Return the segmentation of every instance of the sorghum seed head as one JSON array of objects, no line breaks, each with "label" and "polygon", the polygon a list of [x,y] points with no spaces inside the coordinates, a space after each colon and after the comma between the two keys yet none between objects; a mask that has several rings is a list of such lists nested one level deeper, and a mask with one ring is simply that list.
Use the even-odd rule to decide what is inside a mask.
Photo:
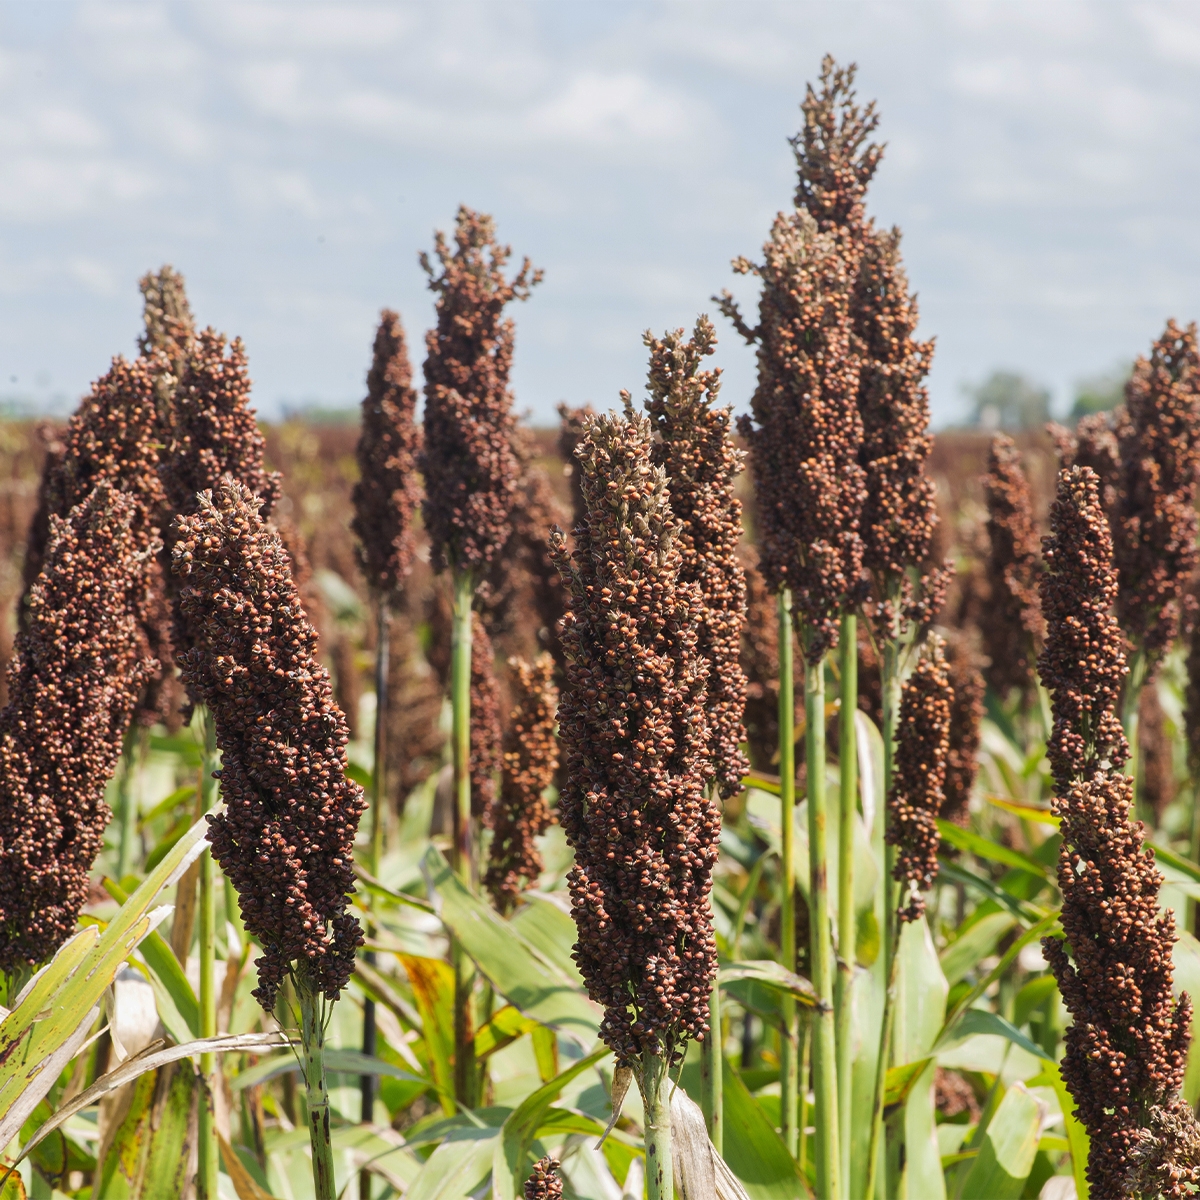
[{"label": "sorghum seed head", "polygon": [[652,461],[666,470],[672,513],[680,525],[677,542],[681,555],[680,579],[698,584],[704,604],[699,631],[699,651],[709,662],[707,709],[714,776],[723,797],[738,793],[749,765],[739,746],[745,739],[746,680],[740,665],[741,634],[746,612],[746,580],[737,552],[741,534],[741,504],[734,493],[734,482],[744,465],[744,454],[733,446],[730,407],[716,408],[720,371],[700,369],[703,358],[715,352],[716,337],[710,320],[700,316],[690,340],[681,328],[657,340],[648,331],[643,339],[650,351],[647,410],[658,438],[652,446]]},{"label": "sorghum seed head", "polygon": [[558,816],[576,856],[568,881],[578,933],[575,956],[592,998],[606,1008],[600,1034],[622,1063],[631,1065],[648,1051],[678,1063],[686,1040],[704,1036],[716,959],[708,899],[720,828],[719,814],[706,795],[708,733],[705,716],[706,663],[697,646],[703,603],[698,586],[680,578],[679,524],[670,511],[665,472],[651,462],[652,432],[648,419],[631,412],[626,418],[602,415],[590,421],[578,450],[586,512],[570,554],[563,533],[555,531],[552,544],[572,601],[562,632],[568,668],[558,715],[566,771]]},{"label": "sorghum seed head", "polygon": [[981,723],[984,713],[985,684],[966,639],[959,634],[948,641],[948,679],[951,691],[951,703],[946,773],[943,786],[944,798],[938,817],[959,824],[966,824],[970,796],[978,769],[977,757],[981,736]]},{"label": "sorghum seed head", "polygon": [[926,909],[921,893],[932,887],[938,872],[937,857],[939,838],[936,822],[945,800],[944,786],[948,759],[952,696],[941,639],[931,634],[914,669],[903,685],[896,745],[893,783],[888,795],[888,822],[886,835],[888,843],[899,848],[892,877],[907,884],[906,906],[897,912],[902,922],[916,921]]},{"label": "sorghum seed head", "polygon": [[986,619],[979,624],[985,651],[988,657],[987,677],[997,695],[1004,699],[1013,688],[1026,695],[1035,687],[1034,668],[1044,629],[1037,588],[1041,569],[1030,487],[1021,466],[1019,451],[1012,439],[1000,433],[992,439],[984,487],[988,514],[987,525],[989,548],[986,570],[991,595]]},{"label": "sorghum seed head", "polygon": [[536,882],[542,871],[542,861],[535,839],[544,833],[553,820],[542,793],[553,783],[558,764],[558,745],[554,733],[559,692],[553,683],[554,659],[543,653],[533,664],[514,658],[509,660],[514,703],[504,741],[500,791],[488,823],[494,831],[484,883],[499,911],[508,912],[514,907],[522,889]]},{"label": "sorghum seed head", "polygon": [[141,518],[137,501],[102,481],[64,516],[49,515],[49,538],[40,573],[29,592],[25,624],[18,633],[8,673],[8,704],[0,713],[0,970],[11,972],[20,965],[35,966],[51,957],[72,933],[88,891],[88,874],[100,849],[110,814],[103,795],[119,758],[125,733],[146,678],[158,664],[145,658],[137,617],[146,571],[158,547],[145,544],[134,526]]},{"label": "sorghum seed head", "polygon": [[355,514],[350,527],[358,539],[358,562],[373,593],[389,601],[395,600],[412,567],[415,550],[412,519],[421,494],[416,469],[422,438],[414,417],[417,399],[400,316],[386,308],[381,314],[368,381],[367,395],[362,402],[362,425],[356,452],[360,476],[351,493]]},{"label": "sorghum seed head", "polygon": [[301,605],[286,552],[278,536],[260,517],[261,501],[241,482],[227,478],[212,492],[202,493],[196,515],[177,518],[173,565],[180,584],[180,604],[195,641],[179,660],[186,686],[212,713],[222,757],[221,781],[226,810],[209,820],[212,854],[237,888],[244,925],[262,944],[255,995],[269,1012],[290,963],[304,959],[319,990],[332,1001],[348,982],[362,933],[347,904],[353,888],[353,842],[364,804],[362,788],[345,777],[347,731],[344,716],[333,701],[328,671],[316,659],[316,634]]},{"label": "sorghum seed head", "polygon": [[524,1185],[524,1200],[561,1200],[563,1193],[563,1182],[558,1174],[561,1164],[555,1159],[547,1156],[536,1162],[531,1175]]},{"label": "sorghum seed head", "polygon": [[420,258],[436,297],[437,324],[426,336],[424,442],[420,462],[425,481],[424,519],[431,541],[433,561],[439,569],[448,565],[456,572],[484,572],[502,551],[509,538],[519,467],[513,447],[514,421],[509,380],[514,345],[514,324],[501,316],[510,300],[524,300],[543,276],[526,261],[510,281],[503,272],[512,250],[496,243],[493,219],[461,206],[457,215],[453,250],[439,231],[434,239],[438,271],[425,253]]}]

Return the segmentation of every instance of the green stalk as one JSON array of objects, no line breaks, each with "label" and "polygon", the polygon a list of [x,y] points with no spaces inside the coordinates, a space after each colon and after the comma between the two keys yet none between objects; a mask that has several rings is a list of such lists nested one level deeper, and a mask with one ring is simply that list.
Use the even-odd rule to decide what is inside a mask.
[{"label": "green stalk", "polygon": [[[897,888],[894,879],[895,851],[892,846],[884,848],[885,876],[881,889],[885,898],[882,937],[887,985],[882,1019],[873,1099],[871,1136],[868,1153],[867,1200],[888,1196],[887,1167],[880,1161],[884,1130],[883,1103],[894,1025],[899,931],[897,917]],[[890,794],[894,770],[895,745],[901,695],[899,634],[885,640],[882,658],[882,681],[884,769],[884,798]],[[886,830],[886,814],[879,824],[881,830]]]},{"label": "green stalk", "polygon": [[806,752],[809,848],[810,852],[810,974],[819,1007],[813,1012],[813,1071],[816,1185],[817,1200],[841,1200],[841,1162],[838,1146],[839,1112],[837,1090],[836,1035],[833,1004],[834,992],[830,910],[827,875],[828,856],[826,786],[824,657],[806,656],[805,669]]},{"label": "green stalk", "polygon": [[[215,867],[210,853],[206,848],[199,861],[199,1021],[201,1038],[215,1037],[217,1032],[215,976]],[[198,1200],[218,1200],[219,1148],[214,1124],[217,1071],[215,1054],[205,1053],[200,1056],[200,1072],[203,1083],[201,1101],[198,1107],[198,1167],[197,1190]],[[206,810],[212,807],[212,796],[216,781],[211,778],[216,764],[215,724],[210,713],[204,709],[201,720],[205,743],[202,761],[201,792]]]},{"label": "green stalk", "polygon": [[848,1187],[851,1173],[852,1076],[853,1066],[852,1026],[852,987],[856,948],[856,916],[854,900],[854,839],[857,793],[857,755],[855,714],[857,707],[857,618],[854,612],[843,614],[840,638],[839,789],[839,851],[837,973],[834,997],[837,1065],[838,1125],[841,1177],[844,1187]]},{"label": "green stalk", "polygon": [[[458,572],[454,579],[454,605],[451,656],[451,686],[454,778],[455,792],[453,865],[462,883],[473,891],[476,883],[472,849],[470,762],[470,690],[474,585],[470,572]],[[455,1096],[461,1104],[473,1108],[475,1100],[475,1067],[473,1034],[470,1008],[474,977],[471,961],[455,941],[450,948],[455,978]]]},{"label": "green stalk", "polygon": [[[796,966],[795,881],[794,858],[795,760],[794,699],[791,598],[790,589],[781,589],[779,596],[779,708],[778,712],[782,843],[781,852],[781,957],[783,966],[794,973]],[[780,1039],[781,1123],[783,1139],[790,1153],[796,1155],[799,1142],[798,1106],[798,1017],[795,999],[786,994],[780,1000],[781,1016]]]},{"label": "green stalk", "polygon": [[[371,805],[369,868],[374,878],[379,878],[383,849],[383,835],[387,800],[386,779],[386,704],[389,678],[390,610],[386,598],[381,596],[378,603],[375,685],[376,698]],[[364,1002],[362,1053],[372,1058],[376,1052],[376,1010],[374,1001],[368,997]],[[362,1124],[372,1123],[374,1114],[375,1076],[365,1073],[360,1079],[361,1106],[360,1117]],[[370,1172],[363,1168],[359,1180],[360,1200],[370,1200],[372,1183]],[[368,950],[363,957],[372,967],[377,959],[374,951]],[[374,933],[373,925],[368,924],[368,936]]]},{"label": "green stalk", "polygon": [[647,1200],[674,1200],[673,1167],[671,1152],[671,1128],[669,1102],[671,1084],[667,1062],[663,1057],[647,1052],[643,1058],[643,1095],[645,1115],[645,1133],[646,1193]]},{"label": "green stalk", "polygon": [[718,1153],[723,1153],[723,1053],[721,1023],[721,1006],[719,985],[714,981],[709,1000],[709,1032],[701,1046],[701,1104],[710,1140]]},{"label": "green stalk", "polygon": [[[1189,856],[1193,862],[1197,862],[1197,854],[1200,854],[1200,777],[1193,783],[1193,801],[1192,820],[1189,845]],[[1187,928],[1195,935],[1200,928],[1200,924],[1197,920],[1197,902],[1193,899],[1188,900],[1188,919]]]},{"label": "green stalk", "polygon": [[309,975],[304,962],[300,961],[296,966],[294,977],[301,1015],[302,1065],[306,1085],[308,1118],[312,1155],[315,1200],[336,1200],[336,1191],[331,1141],[329,1101],[324,1062],[325,1016],[321,994]]}]

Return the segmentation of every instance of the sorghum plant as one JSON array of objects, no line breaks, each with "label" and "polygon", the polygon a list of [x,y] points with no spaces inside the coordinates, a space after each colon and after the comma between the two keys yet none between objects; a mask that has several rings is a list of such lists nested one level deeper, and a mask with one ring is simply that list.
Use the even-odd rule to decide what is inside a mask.
[{"label": "sorghum plant", "polygon": [[888,809],[887,842],[897,849],[892,874],[903,885],[897,913],[900,922],[915,922],[926,910],[922,893],[930,889],[937,877],[939,838],[936,821],[946,799],[944,789],[947,767],[953,698],[941,641],[936,635],[930,635],[909,678],[903,684],[899,718],[894,772],[887,798]]},{"label": "sorghum plant", "polygon": [[302,609],[282,542],[260,515],[262,501],[236,480],[228,479],[213,492],[201,493],[197,514],[177,518],[173,565],[180,585],[179,602],[194,642],[179,658],[184,680],[195,700],[206,704],[214,719],[216,743],[222,752],[221,785],[226,810],[210,819],[211,852],[237,888],[244,925],[262,944],[255,997],[270,1012],[285,975],[292,977],[299,1002],[317,1200],[333,1200],[334,1186],[323,1053],[326,1010],[348,982],[363,934],[348,907],[353,885],[353,842],[364,804],[361,788],[345,777],[346,723],[333,701],[328,673],[315,657],[317,635]]},{"label": "sorghum plant", "polygon": [[605,1007],[600,1033],[622,1066],[633,1070],[645,1099],[648,1195],[654,1200],[672,1197],[668,1068],[680,1062],[687,1040],[704,1036],[717,958],[708,900],[721,823],[705,786],[710,769],[704,692],[707,665],[698,647],[703,600],[697,585],[681,579],[680,524],[671,514],[665,472],[651,463],[652,426],[646,418],[632,412],[625,418],[607,415],[590,420],[577,450],[586,512],[570,553],[563,532],[555,530],[552,544],[572,601],[562,629],[568,671],[558,714],[566,775],[558,814],[576,859],[567,881],[579,935],[574,955],[592,998]]},{"label": "sorghum plant", "polygon": [[52,515],[41,570],[28,593],[25,624],[18,633],[8,673],[9,702],[0,713],[0,969],[9,977],[10,991],[71,936],[88,892],[88,874],[99,851],[110,814],[103,794],[120,756],[123,738],[145,680],[158,665],[146,657],[138,620],[138,606],[156,547],[142,539],[137,501],[103,480],[64,516]]},{"label": "sorghum plant", "polygon": [[572,531],[586,516],[579,469],[575,462],[575,449],[584,436],[584,429],[588,420],[596,415],[593,407],[587,404],[573,409],[564,403],[556,408],[560,418],[560,430],[558,442],[558,452],[564,463],[564,469],[569,480],[572,503]]},{"label": "sorghum plant", "polygon": [[[411,521],[420,497],[416,466],[422,438],[414,417],[417,402],[402,324],[397,313],[384,308],[376,335],[356,454],[360,474],[351,495],[354,512],[351,528],[358,540],[358,561],[376,605],[376,631],[374,763],[372,781],[369,870],[377,877],[382,856],[387,790],[387,747],[391,608],[411,570],[416,547]],[[375,1054],[375,1003],[368,999],[364,1009],[363,1054]],[[372,1120],[375,1077],[364,1074],[361,1084],[363,1121]],[[359,1182],[362,1200],[370,1196],[370,1175],[364,1171]]]},{"label": "sorghum plant", "polygon": [[196,337],[195,324],[186,293],[184,278],[169,265],[164,265],[159,272],[149,272],[138,282],[143,298],[144,332],[138,341],[142,356],[150,361],[155,371],[155,389],[160,426],[168,431],[173,423],[174,392],[185,371]]},{"label": "sorghum plant", "polygon": [[1139,358],[1126,391],[1127,418],[1117,426],[1121,458],[1121,478],[1112,521],[1114,563],[1119,582],[1116,606],[1117,619],[1135,651],[1130,692],[1136,692],[1144,678],[1151,678],[1163,654],[1177,635],[1185,589],[1197,563],[1195,502],[1200,461],[1200,362],[1197,352],[1195,324],[1182,329],[1170,320],[1148,358]]},{"label": "sorghum plant", "polygon": [[500,791],[488,820],[493,836],[484,883],[498,910],[505,914],[513,908],[522,890],[536,882],[542,871],[542,861],[535,839],[545,833],[553,818],[542,795],[553,782],[558,765],[558,747],[554,732],[559,693],[553,681],[554,660],[544,652],[533,664],[513,658],[509,662],[514,703],[504,741]]},{"label": "sorghum plant", "polygon": [[1158,909],[1159,876],[1140,825],[1130,821],[1134,782],[1121,771],[1129,749],[1115,710],[1127,672],[1120,627],[1111,612],[1118,591],[1110,536],[1093,471],[1077,467],[1060,473],[1045,550],[1041,593],[1047,631],[1038,669],[1052,697],[1054,726],[1048,749],[1062,839],[1058,871],[1065,942],[1047,937],[1042,944],[1071,1018],[1061,1072],[1090,1137],[1087,1173],[1094,1195],[1115,1198],[1149,1195],[1181,1196],[1200,1183],[1200,1164],[1181,1155],[1196,1146],[1194,1118],[1179,1095],[1188,1046],[1191,1005],[1186,996],[1173,1000],[1171,950],[1175,937],[1172,912]]},{"label": "sorghum plant", "polygon": [[501,769],[503,735],[501,726],[499,685],[494,666],[495,650],[480,617],[476,614],[473,621],[470,698],[471,710],[470,734],[471,740],[469,772],[471,791],[471,816],[476,819],[484,819],[491,810],[496,798],[496,774]]},{"label": "sorghum plant", "polygon": [[[793,970],[795,926],[792,867],[794,777],[790,656],[790,613],[797,621],[805,663],[806,746],[810,864],[812,883],[811,960],[814,987],[822,1004],[814,1017],[814,1087],[816,1095],[818,1195],[833,1197],[839,1193],[838,1113],[833,964],[826,870],[824,659],[837,642],[841,616],[860,600],[863,545],[858,525],[865,497],[865,473],[859,462],[863,426],[858,406],[859,369],[852,351],[851,295],[858,264],[856,248],[837,230],[822,232],[809,212],[779,213],[759,266],[735,259],[735,271],[756,274],[762,281],[758,326],[749,328],[728,292],[719,305],[747,340],[758,345],[758,382],[751,404],[753,418],[741,417],[738,428],[748,443],[756,495],[761,569],[770,589],[780,595],[781,654],[780,761],[783,837],[783,964]],[[798,1031],[794,1003],[785,1000],[781,1083],[785,1140],[794,1153],[798,1145]]]},{"label": "sorghum plant", "polygon": [[1033,514],[1031,493],[1014,441],[1001,433],[992,439],[984,482],[989,550],[986,567],[990,596],[986,619],[979,624],[987,659],[987,678],[997,696],[1005,699],[1013,689],[1026,697],[1036,686],[1034,669],[1044,630],[1037,588],[1041,569],[1037,530]]},{"label": "sorghum plant", "polygon": [[[542,275],[526,260],[511,280],[504,275],[511,249],[497,244],[493,219],[461,206],[457,215],[453,249],[440,231],[434,236],[438,271],[425,253],[420,260],[436,298],[437,325],[426,334],[424,443],[419,462],[426,488],[423,512],[435,569],[450,567],[454,578],[454,610],[451,644],[451,687],[455,792],[454,866],[460,878],[471,887],[476,882],[473,850],[471,757],[472,609],[476,587],[510,540],[519,474],[509,377],[514,343],[514,323],[502,315],[509,301],[526,299]],[[468,1008],[470,973],[465,957],[456,948],[456,1093],[460,1101],[474,1100],[475,1074]]]},{"label": "sorghum plant", "polygon": [[[722,798],[738,794],[749,765],[740,748],[745,738],[744,717],[747,683],[740,664],[741,636],[746,607],[745,575],[736,551],[741,534],[741,504],[734,494],[734,482],[744,465],[744,455],[732,444],[730,407],[716,408],[721,372],[701,369],[702,360],[715,352],[716,334],[707,316],[699,317],[690,340],[681,328],[658,339],[648,332],[643,336],[650,353],[646,407],[658,438],[652,448],[652,461],[666,470],[672,513],[679,523],[680,579],[698,585],[703,605],[699,626],[699,652],[708,662],[707,704],[712,778]],[[702,1095],[707,1127],[718,1151],[723,1144],[719,989],[714,986],[702,1059]]]}]

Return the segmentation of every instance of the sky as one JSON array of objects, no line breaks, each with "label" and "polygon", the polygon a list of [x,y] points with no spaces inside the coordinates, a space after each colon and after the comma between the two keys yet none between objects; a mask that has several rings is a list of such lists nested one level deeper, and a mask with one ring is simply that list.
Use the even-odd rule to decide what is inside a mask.
[{"label": "sky", "polygon": [[519,307],[513,381],[518,409],[548,425],[558,402],[616,405],[621,387],[640,394],[647,364],[641,335],[715,317],[727,400],[744,411],[754,385],[754,354],[716,313],[710,297],[727,286],[753,305],[753,282],[731,276],[733,256],[757,257],[775,212],[790,205],[800,101],[825,52],[858,65],[859,96],[878,101],[886,153],[868,203],[878,222],[902,227],[904,261],[921,306],[920,334],[938,339],[930,386],[935,425],[963,420],[970,409],[964,390],[996,369],[1016,370],[1051,388],[1061,411],[1079,381],[1144,352],[1169,316],[1191,321],[1200,310],[1200,4],[1002,0],[673,3],[576,0],[400,3],[0,0],[0,397],[67,411],[117,353],[133,354],[140,321],[139,275],[168,261],[185,275],[197,320],[245,339],[261,414],[358,403],[380,307],[400,310],[418,369],[433,306],[417,258],[463,203],[494,214],[502,240],[545,270],[545,282]]}]

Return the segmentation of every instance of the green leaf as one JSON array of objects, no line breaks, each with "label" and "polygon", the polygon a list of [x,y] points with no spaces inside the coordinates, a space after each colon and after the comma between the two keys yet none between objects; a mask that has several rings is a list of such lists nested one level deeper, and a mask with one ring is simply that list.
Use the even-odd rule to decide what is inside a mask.
[{"label": "green leaf", "polygon": [[449,1114],[454,1112],[454,1104],[445,1098],[454,1092],[453,1064],[455,1048],[453,1021],[454,1005],[454,973],[449,965],[437,959],[406,955],[398,955],[407,975],[415,997],[421,1020],[421,1029],[431,1074],[442,1098],[443,1109]]},{"label": "green leaf", "polygon": [[138,828],[143,829],[148,825],[163,816],[174,814],[185,801],[193,800],[197,790],[195,784],[188,784],[176,789],[163,799],[148,812],[140,816],[138,822]]},{"label": "green leaf", "polygon": [[1007,1091],[987,1128],[979,1153],[966,1179],[962,1192],[962,1196],[992,1200],[1019,1200],[1036,1156],[1042,1121],[1042,1110],[1034,1096],[1021,1083],[1015,1083]]},{"label": "green leaf", "polygon": [[1072,1173],[1075,1183],[1077,1200],[1089,1200],[1089,1187],[1086,1170],[1089,1148],[1089,1136],[1085,1128],[1075,1115],[1074,1102],[1066,1087],[1057,1064],[1046,1063],[1039,1075],[1026,1081],[1027,1088],[1051,1087],[1055,1092],[1064,1120],[1064,1127],[1071,1153]]},{"label": "green leaf", "polygon": [[781,995],[792,995],[803,1007],[816,1008],[818,1004],[817,997],[810,982],[788,970],[781,964],[773,960],[748,960],[732,963],[718,972],[718,983],[724,988],[733,983],[749,981],[759,984]]},{"label": "green leaf", "polygon": [[884,1105],[886,1109],[905,1103],[914,1085],[929,1064],[934,1061],[933,1057],[927,1057],[908,1064],[889,1068],[885,1078],[885,1086]]},{"label": "green leaf", "polygon": [[514,1200],[527,1175],[526,1167],[530,1149],[547,1114],[567,1083],[611,1053],[607,1046],[601,1046],[528,1096],[506,1119],[494,1148],[493,1163],[493,1195],[496,1200]]},{"label": "green leaf", "polygon": [[460,1200],[473,1195],[486,1178],[492,1165],[494,1149],[499,1139],[496,1129],[456,1129],[448,1139],[436,1148],[415,1179],[406,1194],[405,1200]]},{"label": "green leaf", "polygon": [[1057,828],[1061,825],[1060,818],[1056,816],[1048,809],[1022,804],[1003,798],[988,794],[986,798],[990,804],[1022,819]]},{"label": "green leaf", "polygon": [[963,884],[975,890],[1004,908],[1025,925],[1036,921],[1045,915],[1043,911],[1029,903],[1014,896],[993,882],[965,868],[955,860],[939,856],[939,873],[941,878]]},{"label": "green leaf", "polygon": [[1200,1096],[1200,943],[1189,931],[1181,930],[1172,951],[1174,970],[1173,989],[1177,996],[1185,991],[1193,1001],[1191,1024],[1191,1042],[1189,1046],[1182,1091],[1189,1105],[1194,1107]]},{"label": "green leaf", "polygon": [[100,1169],[95,1192],[109,1200],[176,1200],[184,1195],[190,1184],[187,1138],[195,1088],[195,1074],[190,1064],[176,1063],[140,1076],[133,1085],[132,1101],[126,1115],[113,1135]]},{"label": "green leaf", "polygon": [[1154,851],[1155,857],[1160,864],[1168,866],[1179,872],[1195,883],[1200,883],[1200,866],[1183,856],[1156,842],[1147,842],[1148,846]]},{"label": "green leaf", "polygon": [[526,1033],[540,1028],[537,1022],[525,1016],[512,1005],[506,1005],[493,1015],[490,1020],[479,1029],[475,1036],[475,1057],[477,1062],[481,1061],[497,1051],[511,1044]]},{"label": "green leaf", "polygon": [[1051,933],[1059,923],[1060,912],[1056,911],[1049,914],[1035,925],[1023,933],[1004,953],[995,967],[969,991],[965,993],[948,1012],[943,1027],[943,1033],[950,1028],[957,1019],[979,999],[993,983],[1001,977],[1025,946]]},{"label": "green leaf", "polygon": [[157,752],[177,755],[188,766],[199,767],[202,761],[201,746],[188,732],[176,735],[166,736],[152,734],[149,740],[150,749]]},{"label": "green leaf", "polygon": [[369,791],[373,786],[374,781],[373,774],[358,764],[352,762],[347,764],[345,772],[346,777]]},{"label": "green leaf", "polygon": [[94,927],[83,930],[62,946],[51,962],[30,984],[21,1002],[0,1024],[0,1145],[7,1145],[52,1086],[87,1034],[100,1000],[121,965],[169,910],[162,908],[148,912],[163,890],[175,881],[204,848],[208,822],[202,818],[184,835],[119,910],[101,933]]},{"label": "green leaf", "polygon": [[1025,854],[987,839],[980,835],[939,818],[936,826],[942,840],[960,849],[974,854],[978,857],[1002,863],[1011,867],[1027,871],[1037,877],[1049,880],[1051,876],[1044,866]]},{"label": "green leaf", "polygon": [[[200,1037],[198,1001],[181,965],[168,944],[156,931],[152,931],[142,940],[140,952],[149,969],[162,985],[186,1024],[191,1038]],[[121,905],[129,899],[119,885],[106,876],[102,882],[109,894]]]},{"label": "green leaf", "polygon": [[1025,1024],[1033,1014],[1057,993],[1057,983],[1053,975],[1046,974],[1030,980],[1018,991],[1013,1003],[1013,1024],[1019,1028]]},{"label": "green leaf", "polygon": [[739,1073],[723,1057],[723,1113],[725,1121],[724,1159],[752,1200],[795,1200],[807,1192],[794,1160],[765,1112],[749,1091]]},{"label": "green leaf", "polygon": [[943,1049],[976,1035],[1000,1036],[1032,1055],[1046,1061],[1053,1061],[1046,1052],[1002,1016],[987,1010],[972,1008],[965,1011],[952,1028],[939,1038],[938,1048]]},{"label": "green leaf", "polygon": [[583,990],[548,967],[510,924],[485,903],[470,893],[453,873],[438,849],[432,845],[427,852],[424,865],[432,887],[441,900],[440,916],[443,923],[499,994],[529,1017],[574,1039],[587,1050],[596,1042],[602,1010],[590,1001]]},{"label": "green leaf", "polygon": [[[436,1085],[430,1080],[384,1060],[355,1051],[339,1050],[326,1048],[324,1056],[327,1073],[348,1075],[356,1078],[365,1075],[381,1076],[419,1083],[436,1091]],[[232,1090],[240,1091],[289,1072],[299,1072],[302,1068],[294,1052],[288,1051],[263,1060],[241,1072],[231,1083]]]},{"label": "green leaf", "polygon": [[559,971],[564,977],[582,987],[583,982],[572,954],[577,938],[577,928],[573,919],[553,902],[540,897],[527,895],[524,903],[512,917],[511,924],[523,940],[534,947],[548,964]]},{"label": "green leaf", "polygon": [[970,973],[980,961],[994,952],[1000,940],[1017,922],[1010,912],[987,913],[967,927],[955,940],[949,943],[940,955],[942,970],[948,982],[953,985]]}]

